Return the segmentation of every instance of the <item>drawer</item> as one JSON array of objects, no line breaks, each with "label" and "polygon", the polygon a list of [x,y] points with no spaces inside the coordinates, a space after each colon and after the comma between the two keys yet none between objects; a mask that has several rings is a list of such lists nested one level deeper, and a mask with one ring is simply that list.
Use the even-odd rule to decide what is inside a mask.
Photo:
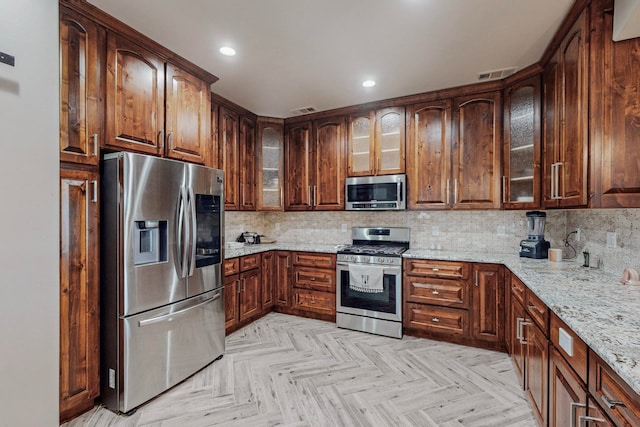
[{"label": "drawer", "polygon": [[313,268],[296,266],[294,269],[294,279],[293,286],[297,287],[329,292],[335,292],[336,270],[332,270],[317,268]]},{"label": "drawer", "polygon": [[335,293],[331,292],[325,292],[303,289],[293,288],[293,298],[292,307],[296,309],[326,314],[335,315],[335,299],[336,301]]},{"label": "drawer", "polygon": [[259,267],[261,263],[261,254],[257,254],[244,256],[240,258],[240,271],[245,271]]},{"label": "drawer", "polygon": [[525,303],[525,299],[526,287],[516,276],[512,274],[511,285],[511,293],[524,307]]},{"label": "drawer", "polygon": [[540,300],[535,294],[528,289],[526,294],[527,300],[526,308],[529,315],[534,321],[541,329],[548,338],[549,324],[549,310],[545,303]]},{"label": "drawer", "polygon": [[636,393],[598,356],[591,350],[589,350],[589,376],[588,383],[590,392],[606,414],[613,420],[616,425],[625,426],[640,426],[640,396]]},{"label": "drawer", "polygon": [[580,378],[586,385],[588,373],[587,366],[587,361],[588,347],[568,326],[552,312],[550,326],[550,339],[554,346]]},{"label": "drawer", "polygon": [[336,265],[335,255],[331,254],[316,253],[294,252],[293,255],[293,265],[307,266],[312,267],[328,268],[335,269]]},{"label": "drawer", "polygon": [[407,259],[405,262],[405,270],[407,275],[419,275],[433,277],[450,278],[467,279],[469,276],[470,264],[461,262],[437,261],[433,261],[413,259]]},{"label": "drawer", "polygon": [[407,302],[411,302],[427,304],[465,308],[469,308],[469,295],[468,284],[466,281],[458,280],[444,279],[405,275],[404,280],[404,293]]},{"label": "drawer", "polygon": [[231,259],[225,260],[223,265],[224,275],[227,276],[235,274],[239,272],[239,258],[233,258]]},{"label": "drawer", "polygon": [[421,330],[439,334],[467,336],[469,327],[469,313],[465,310],[428,305],[407,303],[406,307],[404,327]]}]

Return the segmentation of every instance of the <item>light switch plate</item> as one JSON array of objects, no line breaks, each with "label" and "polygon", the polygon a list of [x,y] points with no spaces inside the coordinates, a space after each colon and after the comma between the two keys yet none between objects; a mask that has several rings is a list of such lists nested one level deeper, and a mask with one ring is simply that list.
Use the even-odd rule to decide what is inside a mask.
[{"label": "light switch plate", "polygon": [[573,357],[573,339],[571,335],[564,330],[561,326],[559,329],[559,344],[561,348],[565,351],[568,356]]}]

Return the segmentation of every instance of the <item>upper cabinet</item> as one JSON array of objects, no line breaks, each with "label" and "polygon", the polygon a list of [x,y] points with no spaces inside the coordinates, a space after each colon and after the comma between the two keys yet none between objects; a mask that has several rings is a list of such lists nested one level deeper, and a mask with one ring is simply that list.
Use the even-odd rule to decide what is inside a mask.
[{"label": "upper cabinet", "polygon": [[211,142],[210,95],[209,84],[171,64],[166,63],[166,114],[165,121],[166,143],[166,155],[170,158],[208,165],[212,164],[210,157],[212,146]]},{"label": "upper cabinet", "polygon": [[103,74],[105,67],[104,44],[104,30],[93,21],[61,5],[59,18],[60,57],[60,161],[97,165],[99,161],[99,147],[104,138],[102,100],[104,90],[103,81]]},{"label": "upper cabinet", "polygon": [[589,9],[587,8],[580,15],[560,44],[559,48],[546,66],[543,75],[544,111],[543,154],[543,207],[566,207],[586,205],[588,200],[587,186],[589,97],[588,42],[589,32],[588,21]]},{"label": "upper cabinet", "polygon": [[502,189],[503,207],[515,209],[521,208],[528,209],[540,207],[541,148],[540,99],[540,76],[534,77],[514,84],[505,89],[504,110],[504,143]]},{"label": "upper cabinet", "polygon": [[612,0],[599,0],[592,5],[591,58],[591,103],[590,107],[591,113],[590,133],[591,137],[591,170],[593,198],[590,206],[607,208],[624,207],[640,207],[640,129],[640,38],[630,39],[617,42],[612,42],[613,18],[611,11],[613,4]]},{"label": "upper cabinet", "polygon": [[349,116],[348,172],[348,176],[363,176],[405,173],[405,118],[404,107],[392,107],[366,113]]},{"label": "upper cabinet", "polygon": [[219,109],[219,132],[218,167],[225,171],[225,210],[255,210],[256,191],[256,149],[255,138],[256,126],[255,121],[221,105]]},{"label": "upper cabinet", "polygon": [[111,149],[121,149],[174,158],[207,165],[211,165],[210,106],[210,93],[207,83],[179,68],[167,62],[158,55],[115,33],[109,32],[107,37],[106,126],[106,140],[104,146]]},{"label": "upper cabinet", "polygon": [[256,149],[258,166],[257,169],[257,210],[265,211],[268,210],[283,210],[284,206],[283,199],[284,150],[284,125],[282,119],[276,119],[258,118],[258,136]]},{"label": "upper cabinet", "polygon": [[408,106],[406,118],[409,122],[408,161],[408,206],[412,209],[484,209],[500,207],[499,185],[500,169],[500,151],[501,96],[499,92],[492,92],[447,100],[440,100]]},{"label": "upper cabinet", "polygon": [[285,134],[285,151],[286,183],[285,192],[286,210],[344,210],[345,151],[346,127],[346,119],[338,117],[294,124],[287,127]]},{"label": "upper cabinet", "polygon": [[452,100],[442,100],[414,105],[407,107],[407,120],[409,124],[407,148],[407,200],[409,209],[444,209],[449,207],[452,199],[450,194],[451,162],[452,143],[451,132]]}]

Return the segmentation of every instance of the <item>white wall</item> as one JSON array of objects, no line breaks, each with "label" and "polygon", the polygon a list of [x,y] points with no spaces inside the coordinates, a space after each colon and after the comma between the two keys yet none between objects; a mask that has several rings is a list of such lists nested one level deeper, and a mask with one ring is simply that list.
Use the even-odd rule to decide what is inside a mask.
[{"label": "white wall", "polygon": [[0,1],[0,51],[15,55],[16,67],[0,64],[0,372],[0,426],[43,427],[58,425],[59,284],[58,250],[59,243],[58,136],[59,123],[58,58],[58,2],[53,0]]}]

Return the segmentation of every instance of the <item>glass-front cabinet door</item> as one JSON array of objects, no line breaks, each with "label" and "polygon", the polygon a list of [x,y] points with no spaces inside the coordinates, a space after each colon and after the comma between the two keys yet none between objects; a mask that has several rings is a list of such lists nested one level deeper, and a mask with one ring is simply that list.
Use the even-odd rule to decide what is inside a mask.
[{"label": "glass-front cabinet door", "polygon": [[540,203],[541,152],[540,137],[541,130],[540,121],[540,80],[539,75],[529,79],[513,85],[505,90],[504,117],[504,174],[502,180],[502,200],[504,208],[517,209],[523,209],[539,207]]},{"label": "glass-front cabinet door", "polygon": [[258,118],[258,145],[257,149],[258,161],[258,203],[257,210],[283,210],[284,205],[283,200],[283,187],[282,183],[283,173],[283,141],[284,125],[282,119]]},{"label": "glass-front cabinet door", "polygon": [[405,172],[405,116],[404,107],[392,107],[374,111],[351,115],[349,119],[348,176],[364,176],[398,174]]}]

